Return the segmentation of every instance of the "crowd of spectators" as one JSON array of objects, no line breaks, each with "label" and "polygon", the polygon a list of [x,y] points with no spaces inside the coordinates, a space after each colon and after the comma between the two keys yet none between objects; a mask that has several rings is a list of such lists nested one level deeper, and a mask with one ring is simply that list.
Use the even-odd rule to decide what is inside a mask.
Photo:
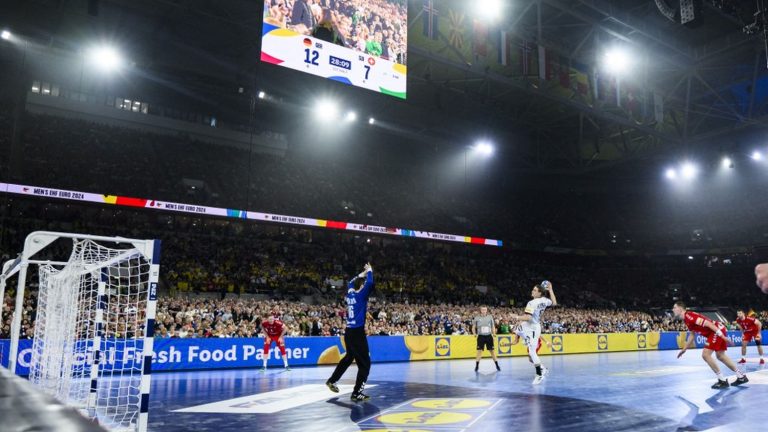
[{"label": "crowd of spectators", "polygon": [[[643,198],[616,199],[613,206],[600,206],[600,195],[557,191],[522,193],[513,200],[498,200],[483,196],[454,199],[440,196],[408,168],[385,165],[325,166],[298,158],[254,154],[249,157],[243,150],[82,121],[27,114],[20,120],[21,170],[11,181],[27,184],[191,203],[360,222],[386,226],[421,227],[439,232],[484,233],[505,239],[504,249],[256,223],[234,219],[215,219],[151,211],[4,195],[0,212],[0,254],[5,260],[21,249],[24,235],[38,229],[163,239],[162,285],[167,295],[212,294],[216,297],[257,295],[286,302],[284,312],[293,331],[302,334],[316,313],[320,333],[336,333],[344,326],[336,308],[344,282],[363,262],[372,261],[377,269],[377,298],[388,317],[383,320],[374,315],[372,332],[390,334],[441,333],[449,322],[452,331],[467,332],[466,319],[475,304],[487,304],[503,315],[526,302],[531,286],[545,278],[557,282],[564,308],[553,310],[548,331],[607,331],[643,328],[669,328],[673,325],[639,313],[667,307],[678,298],[692,305],[766,308],[765,299],[754,287],[753,267],[756,257],[737,251],[714,256],[665,256],[643,248],[643,238],[667,235],[670,249],[692,224],[680,217],[666,229],[653,221],[664,220],[657,209],[642,206]],[[201,308],[166,298],[167,309],[159,334],[202,330],[204,334],[254,334],[259,316],[228,323],[214,316],[222,308],[256,309],[257,301],[244,299],[204,304],[207,322],[193,314],[177,322],[178,308]],[[639,234],[631,244],[645,253],[613,255],[605,251],[587,255],[574,253],[564,246],[628,245],[627,231]],[[732,229],[717,216],[730,206],[712,204],[706,224],[723,228],[731,242],[741,241],[740,233],[759,232],[759,224]],[[712,232],[703,230],[688,236],[688,244],[707,245]],[[8,127],[0,127],[0,154],[9,155]],[[33,323],[34,297],[25,308],[25,336]],[[191,191],[183,182],[186,177],[202,181],[205,190]],[[743,212],[750,219],[761,219],[760,201]],[[546,252],[541,248],[523,248],[526,243],[562,247]],[[608,236],[603,227],[613,224],[627,227]],[[0,155],[0,166],[7,174],[9,161]],[[0,123],[9,123],[8,113],[0,110]],[[694,212],[705,213],[700,203],[691,206]],[[194,158],[177,158],[181,154],[195,154]],[[248,187],[242,187],[243,179],[251,178]]]},{"label": "crowd of spectators", "polygon": [[407,11],[406,0],[265,0],[265,21],[283,28],[290,28],[301,34],[314,36],[319,39],[347,47],[366,54],[405,64],[407,53]]},{"label": "crowd of spectators", "polygon": [[[338,336],[344,333],[345,306],[339,302],[321,305],[311,305],[295,301],[224,298],[189,297],[159,298],[155,332],[156,338],[214,338],[257,337],[262,335],[261,322],[266,313],[284,321],[287,336]],[[479,305],[394,303],[374,298],[368,313],[367,334],[382,336],[407,335],[454,335],[472,334],[472,319],[479,314]],[[567,307],[555,307],[547,311],[542,320],[542,330],[545,334],[686,331],[684,324],[668,315],[653,315],[648,313],[613,309],[587,309]],[[134,314],[115,311],[115,319],[106,325],[107,337],[142,337],[144,324]],[[511,334],[517,325],[514,316],[524,313],[521,308],[496,306],[488,310],[496,319],[496,333]],[[21,337],[31,339],[34,333],[36,291],[31,291],[26,297],[22,321]],[[12,298],[6,296],[3,306],[4,322],[0,332],[0,340],[10,336],[10,314]],[[756,315],[761,321],[768,322],[768,311]]]},{"label": "crowd of spectators", "polygon": [[[697,195],[679,203],[676,197],[660,198],[658,190],[649,187],[646,192],[619,193],[541,186],[518,190],[500,183],[463,195],[436,182],[424,169],[387,163],[356,163],[331,159],[318,163],[317,159],[292,155],[281,157],[191,140],[183,136],[166,136],[85,121],[30,114],[24,114],[17,132],[20,142],[18,173],[10,181],[26,184],[229,208],[238,208],[271,213],[502,239],[506,245],[539,249],[548,247],[666,253],[675,249],[698,249],[753,245],[768,233],[768,224],[763,216],[768,210],[768,202],[751,199],[757,191],[746,184],[738,190]],[[9,173],[9,128],[0,127],[0,171]],[[734,222],[734,208],[738,208],[738,223]],[[203,186],[192,188],[186,179]]]}]

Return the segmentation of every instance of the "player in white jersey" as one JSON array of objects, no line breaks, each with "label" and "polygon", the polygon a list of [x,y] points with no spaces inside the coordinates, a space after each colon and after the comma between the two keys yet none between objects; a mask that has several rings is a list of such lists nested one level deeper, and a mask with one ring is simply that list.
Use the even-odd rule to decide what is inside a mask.
[{"label": "player in white jersey", "polygon": [[534,385],[540,384],[543,380],[548,370],[541,365],[540,359],[537,353],[541,332],[541,326],[540,322],[542,314],[547,307],[557,305],[557,300],[552,285],[549,281],[544,281],[539,285],[534,286],[531,293],[533,299],[529,301],[525,309],[525,314],[515,317],[520,322],[520,332],[528,351],[529,356],[535,367],[536,372],[536,376],[533,382]]}]

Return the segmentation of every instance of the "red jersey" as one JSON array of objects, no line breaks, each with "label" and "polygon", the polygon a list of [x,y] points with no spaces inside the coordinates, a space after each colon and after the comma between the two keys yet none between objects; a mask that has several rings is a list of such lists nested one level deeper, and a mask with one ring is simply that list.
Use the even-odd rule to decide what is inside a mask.
[{"label": "red jersey", "polygon": [[265,320],[261,324],[263,329],[267,334],[270,338],[277,338],[283,333],[284,325],[280,320],[275,319],[272,324]]},{"label": "red jersey", "polygon": [[710,319],[702,315],[695,312],[690,311],[686,311],[684,315],[684,321],[689,330],[700,334],[703,336],[710,336],[713,332],[709,328],[705,327],[705,322],[710,322],[716,325],[718,324]]},{"label": "red jersey", "polygon": [[757,324],[757,319],[753,317],[746,317],[743,319],[737,319],[736,321],[742,329],[743,332],[747,332],[749,333],[753,332],[757,332],[758,329]]}]

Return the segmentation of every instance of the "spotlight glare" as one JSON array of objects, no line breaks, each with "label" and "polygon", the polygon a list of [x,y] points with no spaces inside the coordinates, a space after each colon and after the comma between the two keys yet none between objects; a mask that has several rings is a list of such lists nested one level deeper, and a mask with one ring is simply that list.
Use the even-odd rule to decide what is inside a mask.
[{"label": "spotlight glare", "polygon": [[499,0],[480,0],[476,1],[477,9],[477,13],[482,17],[489,20],[495,20],[502,15],[502,2]]},{"label": "spotlight glare", "polygon": [[353,111],[351,111],[347,113],[345,118],[347,122],[355,122],[357,119],[357,114]]},{"label": "spotlight glare", "polygon": [[373,117],[370,117],[368,121],[369,125],[374,125],[376,121]]},{"label": "spotlight glare", "polygon": [[0,37],[4,40],[10,40],[12,36],[11,32],[7,30],[2,30],[1,34],[0,32]]},{"label": "spotlight glare", "polygon": [[318,102],[316,106],[316,113],[319,119],[323,121],[327,122],[331,121],[337,117],[338,111],[338,107],[335,102],[325,99]]},{"label": "spotlight glare", "polygon": [[681,168],[681,172],[684,179],[688,180],[692,179],[697,175],[698,171],[698,169],[693,163],[689,162],[684,162]]},{"label": "spotlight glare", "polygon": [[258,96],[259,99],[264,99],[266,97],[266,93],[263,91],[259,91]]},{"label": "spotlight glare", "polygon": [[676,170],[672,168],[668,168],[666,171],[665,175],[667,179],[671,180],[675,180],[677,178],[677,174]]},{"label": "spotlight glare", "polygon": [[121,68],[123,64],[123,60],[118,52],[114,48],[106,46],[93,48],[89,53],[90,62],[97,68],[105,72],[111,72]]},{"label": "spotlight glare", "polygon": [[733,168],[733,162],[731,158],[729,157],[724,157],[722,161],[722,166],[725,168]]},{"label": "spotlight glare", "polygon": [[632,64],[632,61],[629,54],[625,50],[618,48],[614,48],[608,51],[607,51],[604,57],[604,65],[607,71],[612,74],[621,74],[629,70]]},{"label": "spotlight glare", "polygon": [[763,159],[763,157],[762,153],[758,151],[754,151],[751,156],[752,159],[756,161],[759,161]]},{"label": "spotlight glare", "polygon": [[493,154],[494,153],[494,149],[493,145],[487,142],[479,142],[474,148],[476,151],[485,156],[489,156]]}]

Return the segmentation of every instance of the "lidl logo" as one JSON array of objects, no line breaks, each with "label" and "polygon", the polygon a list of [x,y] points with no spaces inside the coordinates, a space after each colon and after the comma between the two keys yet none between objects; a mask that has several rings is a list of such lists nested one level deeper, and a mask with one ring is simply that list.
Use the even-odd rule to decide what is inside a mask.
[{"label": "lidl logo", "polygon": [[450,350],[451,346],[450,342],[450,338],[444,337],[436,337],[435,340],[435,357],[450,357]]},{"label": "lidl logo", "polygon": [[382,424],[407,425],[426,425],[435,426],[469,422],[475,417],[471,414],[458,412],[432,411],[416,411],[412,412],[405,412],[385,414],[376,419]]},{"label": "lidl logo", "polygon": [[600,351],[606,351],[608,348],[608,336],[603,334],[597,336],[597,349]]},{"label": "lidl logo", "polygon": [[647,336],[644,334],[638,334],[637,337],[637,345],[638,349],[643,349],[647,348]]},{"label": "lidl logo", "polygon": [[498,336],[497,347],[498,345],[498,354],[510,354],[512,349],[511,336]]},{"label": "lidl logo", "polygon": [[555,335],[551,337],[551,348],[552,352],[563,352],[563,337],[559,335]]}]

